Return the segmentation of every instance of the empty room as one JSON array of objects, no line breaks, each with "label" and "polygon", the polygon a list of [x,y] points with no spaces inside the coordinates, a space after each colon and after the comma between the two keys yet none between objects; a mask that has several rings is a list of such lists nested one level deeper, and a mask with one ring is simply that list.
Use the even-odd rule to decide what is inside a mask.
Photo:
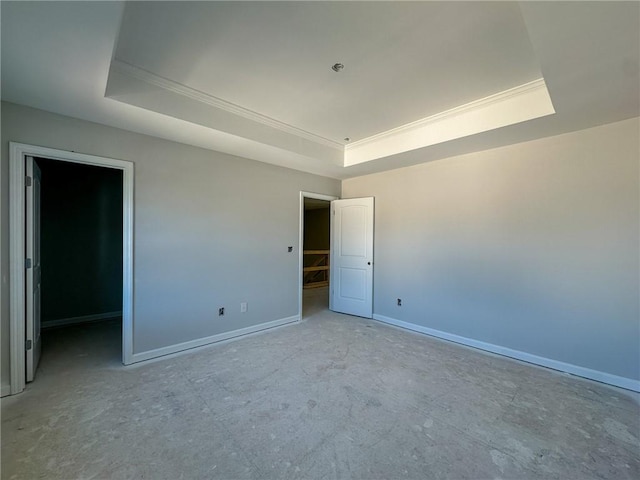
[{"label": "empty room", "polygon": [[42,2],[1,1],[0,288],[1,477],[8,479],[636,479],[640,477],[640,2],[366,2],[190,2]]}]

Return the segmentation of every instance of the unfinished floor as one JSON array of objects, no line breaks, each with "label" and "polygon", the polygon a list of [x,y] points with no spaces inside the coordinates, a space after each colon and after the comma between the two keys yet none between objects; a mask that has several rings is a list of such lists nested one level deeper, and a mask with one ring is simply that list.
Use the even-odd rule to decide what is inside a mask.
[{"label": "unfinished floor", "polygon": [[640,478],[640,408],[632,394],[588,381],[455,345],[374,322],[326,311],[326,291],[307,292],[306,319],[300,323],[171,358],[132,367],[118,365],[120,326],[116,323],[104,323],[72,329],[65,336],[50,330],[37,379],[22,395],[2,399],[2,478],[90,479],[97,478],[193,479],[198,478],[242,479],[246,478],[481,479],[507,478],[530,479]]}]

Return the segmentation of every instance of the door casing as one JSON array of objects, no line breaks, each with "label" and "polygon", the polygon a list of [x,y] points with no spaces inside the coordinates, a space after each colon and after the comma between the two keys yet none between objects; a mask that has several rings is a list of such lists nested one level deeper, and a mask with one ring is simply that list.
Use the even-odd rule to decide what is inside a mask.
[{"label": "door casing", "polygon": [[132,363],[133,351],[133,210],[134,166],[132,162],[18,143],[9,142],[9,221],[10,315],[10,361],[11,395],[22,392],[25,387],[25,302],[26,298],[25,277],[25,225],[26,205],[24,192],[26,171],[25,160],[26,156],[41,157],[62,161],[119,169],[123,171],[123,299],[122,312],[123,328],[122,349],[123,355],[122,362],[126,365]]}]

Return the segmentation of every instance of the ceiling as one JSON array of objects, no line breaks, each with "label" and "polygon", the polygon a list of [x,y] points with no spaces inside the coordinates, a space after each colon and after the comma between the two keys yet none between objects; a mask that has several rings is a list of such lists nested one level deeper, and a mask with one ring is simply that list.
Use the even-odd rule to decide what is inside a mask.
[{"label": "ceiling", "polygon": [[[2,39],[2,100],[334,178],[346,178],[572,131],[633,117],[639,115],[640,3],[634,2],[87,2],[1,2]],[[331,67],[338,62],[345,67],[336,73]]]}]

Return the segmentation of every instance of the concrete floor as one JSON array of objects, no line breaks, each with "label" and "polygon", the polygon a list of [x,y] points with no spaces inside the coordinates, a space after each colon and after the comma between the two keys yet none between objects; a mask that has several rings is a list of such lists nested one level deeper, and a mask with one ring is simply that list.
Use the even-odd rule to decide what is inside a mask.
[{"label": "concrete floor", "polygon": [[127,478],[164,479],[220,478],[225,479],[264,478],[463,479],[505,478],[584,479],[589,478],[640,479],[640,409],[635,395],[592,382],[462,347],[369,321],[326,311],[326,291],[306,291],[304,322],[175,357],[131,367],[120,366],[120,326],[115,322],[47,332],[39,375],[23,394],[2,399],[2,478],[52,479]]}]

